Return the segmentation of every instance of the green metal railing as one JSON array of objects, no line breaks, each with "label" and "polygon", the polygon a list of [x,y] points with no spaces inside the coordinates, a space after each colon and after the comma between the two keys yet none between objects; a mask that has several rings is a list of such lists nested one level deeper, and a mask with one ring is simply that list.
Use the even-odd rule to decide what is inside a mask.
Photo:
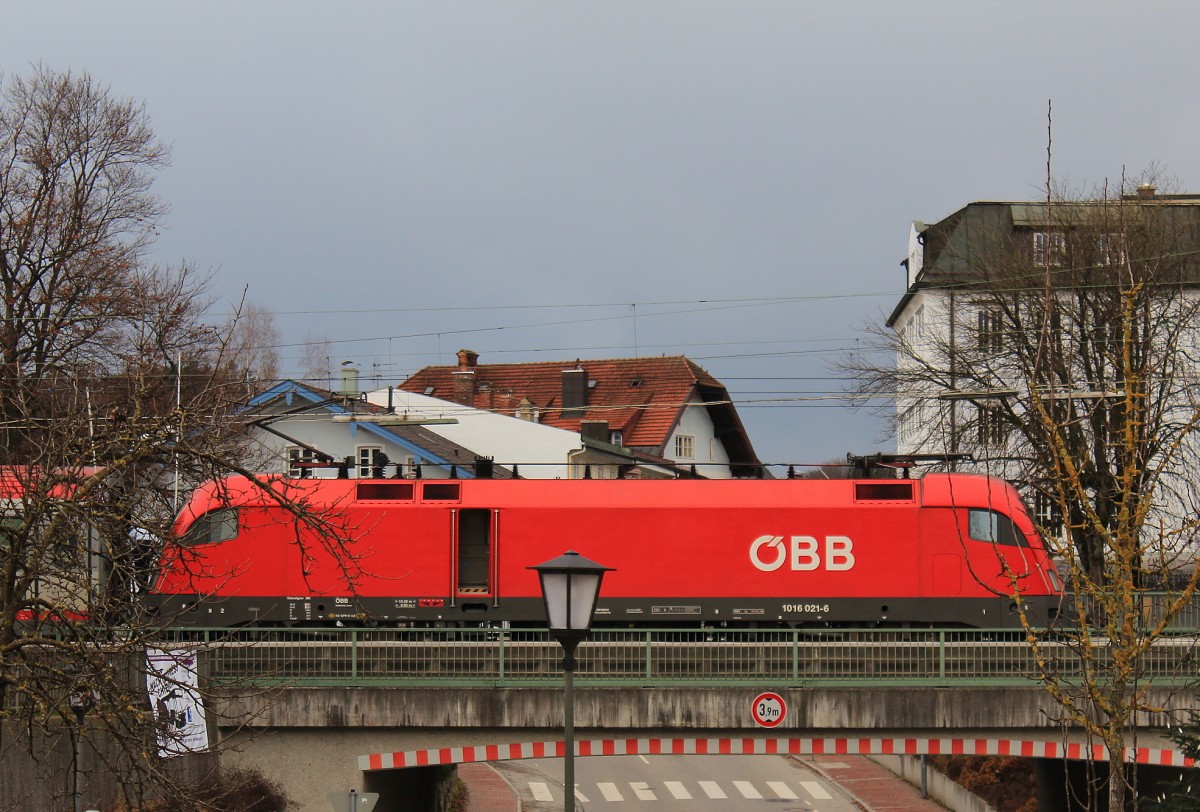
[{"label": "green metal railing", "polygon": [[[743,630],[661,630],[595,631],[577,648],[575,679],[582,685],[717,685],[762,684],[806,686],[837,685],[994,685],[1037,684],[1038,661],[1052,668],[1060,680],[1084,679],[1084,662],[1066,639],[1042,638],[1034,647],[1023,633],[1010,630],[849,630],[824,632]],[[430,686],[453,685],[501,687],[560,683],[561,649],[544,630],[454,629],[185,629],[163,634],[162,647],[200,649],[203,672],[213,684],[248,682],[305,686]],[[1157,641],[1143,658],[1144,679],[1181,684],[1195,681],[1198,636],[1182,634]],[[1087,667],[1103,676],[1110,655],[1106,641],[1097,638],[1090,649]]]}]

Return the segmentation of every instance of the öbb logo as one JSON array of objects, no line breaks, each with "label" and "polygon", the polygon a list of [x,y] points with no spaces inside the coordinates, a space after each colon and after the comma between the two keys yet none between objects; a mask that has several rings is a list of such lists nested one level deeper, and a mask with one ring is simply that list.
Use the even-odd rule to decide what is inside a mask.
[{"label": "\u00f6bb logo", "polygon": [[757,538],[750,547],[750,560],[759,571],[770,572],[778,570],[788,561],[791,571],[812,571],[823,568],[827,571],[849,571],[855,564],[852,539],[842,536],[825,536],[823,555],[820,544],[814,536],[790,536],[790,544],[785,544],[783,536],[764,535]]}]

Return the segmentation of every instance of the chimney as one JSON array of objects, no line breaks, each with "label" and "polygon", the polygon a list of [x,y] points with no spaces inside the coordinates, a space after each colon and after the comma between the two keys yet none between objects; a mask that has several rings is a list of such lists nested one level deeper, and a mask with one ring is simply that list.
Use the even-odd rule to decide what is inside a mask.
[{"label": "chimney", "polygon": [[457,354],[458,368],[451,373],[454,385],[452,400],[457,403],[468,406],[474,407],[476,386],[475,377],[475,370],[479,353],[465,349],[460,349]]},{"label": "chimney", "polygon": [[346,360],[341,363],[341,388],[339,392],[344,398],[357,399],[359,396],[359,369],[353,361]]},{"label": "chimney", "polygon": [[1122,200],[1134,200],[1145,201],[1155,199],[1157,194],[1157,190],[1156,186],[1150,183],[1143,183],[1137,187],[1135,194],[1122,194]]},{"label": "chimney", "polygon": [[517,406],[515,416],[520,419],[535,423],[539,421],[537,411],[534,409],[533,404],[527,397],[522,397]]},{"label": "chimney", "polygon": [[471,369],[464,369],[460,368],[452,372],[454,388],[453,395],[453,401],[466,406],[474,406],[475,384],[475,371]]},{"label": "chimney", "polygon": [[562,370],[562,417],[582,417],[587,407],[587,401],[588,383],[586,373],[582,368],[577,368]]}]

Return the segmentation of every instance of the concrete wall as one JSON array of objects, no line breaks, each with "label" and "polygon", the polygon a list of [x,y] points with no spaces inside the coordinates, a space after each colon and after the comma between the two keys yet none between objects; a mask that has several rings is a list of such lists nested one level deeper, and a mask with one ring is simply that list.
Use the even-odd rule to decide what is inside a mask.
[{"label": "concrete wall", "polygon": [[925,787],[929,796],[947,808],[959,812],[996,812],[994,808],[937,770],[928,766],[922,772],[922,761],[920,757],[900,756],[875,756],[874,760],[916,787]]},{"label": "concrete wall", "polygon": [[[751,706],[760,689],[743,687],[577,688],[575,692],[575,724],[580,728],[647,731],[746,730],[772,735],[816,735],[816,731],[832,731],[842,736],[857,731],[879,737],[887,731],[980,731],[1044,731],[1059,735],[1058,710],[1043,688],[1023,687],[947,688],[924,687],[775,689],[787,702],[787,718],[772,732],[764,731],[751,717]],[[215,710],[218,718],[235,718],[260,728],[414,728],[413,742],[426,739],[430,728],[558,730],[562,723],[562,690],[548,687],[484,689],[456,688],[316,688],[268,689],[244,695],[218,694]],[[1148,702],[1176,709],[1188,708],[1193,696],[1160,688]],[[1166,720],[1159,715],[1144,714],[1136,720],[1141,727],[1161,727]]]}]

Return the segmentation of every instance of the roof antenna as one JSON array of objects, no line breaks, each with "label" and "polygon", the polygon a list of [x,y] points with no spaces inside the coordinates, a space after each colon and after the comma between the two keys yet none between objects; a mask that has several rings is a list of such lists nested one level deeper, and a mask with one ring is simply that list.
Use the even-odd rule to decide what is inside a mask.
[{"label": "roof antenna", "polygon": [[636,302],[629,305],[632,312],[634,347],[634,370],[635,376],[631,384],[632,387],[640,386],[641,382],[640,365],[640,348],[638,336],[637,321]]},{"label": "roof antenna", "polygon": [[636,303],[632,303],[630,306],[632,313],[633,328],[634,348],[634,357],[639,359],[640,355],[638,335],[637,320]]}]

